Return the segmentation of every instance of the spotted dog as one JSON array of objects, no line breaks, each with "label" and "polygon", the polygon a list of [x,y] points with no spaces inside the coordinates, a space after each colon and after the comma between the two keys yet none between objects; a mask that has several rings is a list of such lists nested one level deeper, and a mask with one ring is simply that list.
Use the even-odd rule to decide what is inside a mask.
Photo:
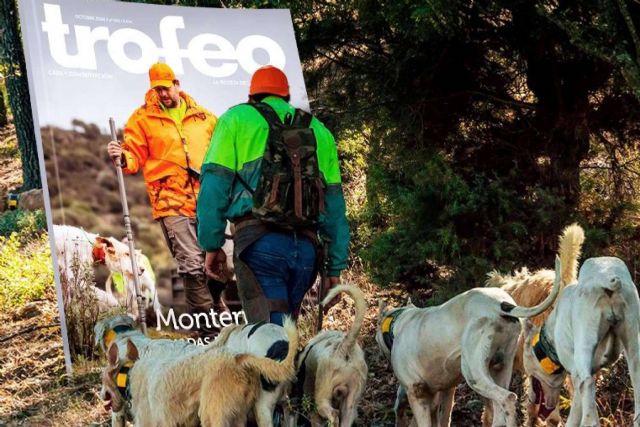
[{"label": "spotted dog", "polygon": [[[283,327],[275,324],[261,322],[256,324],[238,325],[230,325],[224,329],[224,336],[216,340],[217,344],[222,345],[226,348],[239,353],[247,353],[276,360],[283,360],[287,355],[289,348],[289,344],[286,331]],[[272,382],[260,377],[260,391],[253,412],[255,420],[259,427],[272,427],[274,410],[277,404],[284,401],[286,392],[290,385],[291,381]]]}]

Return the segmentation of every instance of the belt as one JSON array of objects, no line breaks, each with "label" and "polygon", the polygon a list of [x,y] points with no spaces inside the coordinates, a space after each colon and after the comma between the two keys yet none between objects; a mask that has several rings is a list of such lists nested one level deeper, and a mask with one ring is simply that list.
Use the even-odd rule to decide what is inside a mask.
[{"label": "belt", "polygon": [[233,225],[234,223],[236,233],[244,228],[252,226],[262,226],[268,229],[268,230],[285,234],[300,235],[305,237],[312,241],[316,247],[319,243],[317,233],[309,229],[300,229],[281,227],[275,224],[268,223],[256,218],[251,215],[245,215],[245,216],[232,219]]}]

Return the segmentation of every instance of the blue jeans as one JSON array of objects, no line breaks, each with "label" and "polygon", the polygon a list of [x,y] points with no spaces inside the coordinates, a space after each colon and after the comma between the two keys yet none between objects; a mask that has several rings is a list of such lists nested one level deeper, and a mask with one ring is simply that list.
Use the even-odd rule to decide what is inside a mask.
[{"label": "blue jeans", "polygon": [[[306,292],[313,282],[316,259],[316,252],[314,244],[307,238],[299,234],[274,232],[269,232],[263,236],[244,250],[240,255],[241,260],[245,262],[254,274],[267,299],[282,300],[287,301],[290,314],[298,310]],[[271,311],[270,318],[271,323],[282,325],[284,313]]]}]

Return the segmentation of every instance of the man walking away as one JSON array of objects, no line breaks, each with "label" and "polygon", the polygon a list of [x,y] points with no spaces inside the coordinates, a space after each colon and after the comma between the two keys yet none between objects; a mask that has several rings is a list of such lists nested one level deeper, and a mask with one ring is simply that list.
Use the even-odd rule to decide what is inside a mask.
[{"label": "man walking away", "polygon": [[349,233],[335,140],[323,124],[309,113],[296,109],[290,103],[288,79],[282,71],[272,66],[265,66],[255,72],[251,80],[248,103],[235,106],[221,116],[203,165],[197,211],[200,244],[207,252],[204,269],[213,277],[224,270],[224,254],[220,249],[224,241],[225,222],[228,218],[236,225],[234,263],[240,297],[248,322],[267,321],[282,324],[284,313],[297,314],[305,294],[315,280],[318,269],[318,234],[328,246],[328,259],[324,260],[329,276],[323,284],[325,291],[339,283],[340,274],[347,264]]}]

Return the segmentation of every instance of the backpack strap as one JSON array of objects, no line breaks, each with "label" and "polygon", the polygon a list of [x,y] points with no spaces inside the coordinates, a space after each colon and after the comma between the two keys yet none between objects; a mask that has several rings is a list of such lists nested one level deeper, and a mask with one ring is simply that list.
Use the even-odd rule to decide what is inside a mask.
[{"label": "backpack strap", "polygon": [[258,111],[269,124],[271,128],[276,127],[281,127],[283,124],[275,110],[269,104],[262,102],[255,103],[246,103],[251,106]]},{"label": "backpack strap", "polygon": [[292,126],[298,128],[310,128],[311,122],[313,118],[312,114],[301,109],[296,109],[295,114],[292,121]]},{"label": "backpack strap", "polygon": [[271,126],[275,125],[276,126],[288,125],[297,128],[309,128],[313,118],[312,114],[301,109],[296,109],[292,119],[288,113],[285,117],[284,123],[280,119],[278,115],[271,105],[263,102],[259,102],[255,103],[246,103],[256,109]]}]

